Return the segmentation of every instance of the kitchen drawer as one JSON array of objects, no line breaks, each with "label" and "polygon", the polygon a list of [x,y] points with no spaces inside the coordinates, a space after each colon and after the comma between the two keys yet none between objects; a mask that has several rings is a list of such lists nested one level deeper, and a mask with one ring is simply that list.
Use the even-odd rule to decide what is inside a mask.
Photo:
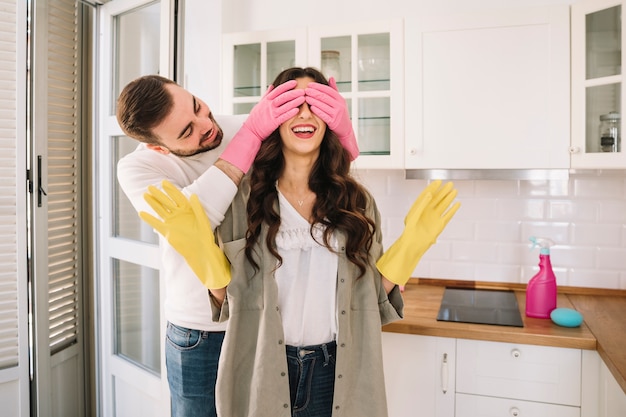
[{"label": "kitchen drawer", "polygon": [[514,344],[457,339],[457,367],[456,392],[483,395],[574,406],[580,406],[582,352],[578,349],[572,349],[519,344]]},{"label": "kitchen drawer", "polygon": [[508,399],[479,396],[478,395],[456,394],[456,402],[455,417],[580,417],[580,408],[569,406]]}]

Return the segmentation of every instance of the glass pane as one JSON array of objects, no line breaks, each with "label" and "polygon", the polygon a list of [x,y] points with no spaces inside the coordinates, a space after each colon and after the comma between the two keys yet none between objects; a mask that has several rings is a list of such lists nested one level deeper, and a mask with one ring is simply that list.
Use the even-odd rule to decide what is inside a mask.
[{"label": "glass pane", "polygon": [[257,43],[256,44],[238,45],[234,45],[234,67],[233,72],[234,88],[233,97],[239,97],[260,96],[261,92],[260,82],[261,44]]},{"label": "glass pane", "polygon": [[[112,56],[118,57],[113,73],[114,79],[112,83],[113,88],[112,97],[118,97],[120,92],[127,83],[142,75],[159,74],[159,47],[160,37],[159,33],[160,23],[160,2],[157,1],[114,17],[115,49]],[[111,115],[115,112],[115,108],[111,108]],[[116,102],[112,100],[112,107]]]},{"label": "glass pane", "polygon": [[[586,144],[585,153],[603,152],[601,145],[604,137],[605,147],[604,151],[608,150],[606,143],[608,139],[606,134],[602,134],[602,128],[608,126],[609,123],[621,114],[621,101],[620,97],[621,83],[617,83],[606,85],[586,88]],[[621,137],[618,133],[614,139],[615,150],[619,151],[621,147],[620,144]],[[602,124],[601,119],[607,123]],[[615,137],[615,134],[610,135]]]},{"label": "glass pane", "polygon": [[117,180],[117,173],[116,169],[117,163],[122,157],[135,150],[139,142],[126,136],[113,137],[111,143],[113,148],[111,154],[113,156],[112,183],[116,185],[113,193],[114,197],[112,210],[113,216],[113,235],[116,236],[149,243],[158,243],[158,236],[151,227],[140,219],[137,212],[130,202],[121,188]]},{"label": "glass pane", "polygon": [[160,298],[159,287],[159,271],[151,268],[119,260],[113,260],[113,275],[115,302],[115,353],[126,358],[132,362],[155,373],[160,375],[160,343],[159,302]]},{"label": "glass pane", "polygon": [[358,69],[359,91],[389,90],[390,86],[390,37],[389,33],[376,34],[359,35],[358,40]]},{"label": "glass pane", "polygon": [[621,74],[621,6],[616,6],[611,8],[592,13],[586,16],[586,78],[589,79]]},{"label": "glass pane", "polygon": [[365,98],[359,100],[359,104],[358,141],[361,155],[390,155],[390,98]]},{"label": "glass pane", "polygon": [[251,110],[254,106],[257,103],[239,103],[234,105],[234,113],[232,113],[236,115],[243,114],[249,114]]},{"label": "glass pane", "polygon": [[338,90],[341,92],[347,92],[351,91],[351,54],[352,49],[350,36],[343,36],[339,37],[325,38],[321,39],[321,72],[328,78],[333,75],[337,83]]},{"label": "glass pane", "polygon": [[271,42],[267,43],[267,85],[271,84],[279,73],[284,70],[293,66],[295,62],[295,43],[294,39],[289,41]]}]

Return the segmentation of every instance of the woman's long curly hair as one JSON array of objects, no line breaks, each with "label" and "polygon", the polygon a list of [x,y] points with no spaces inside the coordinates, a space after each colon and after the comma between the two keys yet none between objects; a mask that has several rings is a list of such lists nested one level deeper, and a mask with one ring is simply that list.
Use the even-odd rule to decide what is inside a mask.
[{"label": "woman's long curly hair", "polygon": [[[365,190],[350,174],[350,155],[342,146],[334,133],[328,128],[320,147],[319,157],[312,168],[309,179],[309,188],[315,193],[316,198],[312,211],[311,236],[316,225],[321,225],[324,229],[322,244],[331,250],[330,239],[334,231],[343,231],[346,237],[346,257],[361,270],[359,277],[363,275],[369,260],[369,250],[372,245],[375,226],[375,222],[365,215],[369,196]],[[263,222],[269,226],[266,242],[268,249],[278,260],[278,266],[282,265],[282,258],[276,249],[275,240],[280,224],[280,213],[276,210],[278,197],[276,183],[284,169],[285,165],[279,128],[264,141],[257,155],[250,174],[250,195],[247,205],[248,225],[245,250],[246,256],[255,269],[259,267],[252,257],[254,246],[259,238]],[[296,67],[284,70],[276,78],[272,85],[277,86],[290,80],[309,77],[316,82],[328,85],[326,78],[315,68],[302,68]]]}]

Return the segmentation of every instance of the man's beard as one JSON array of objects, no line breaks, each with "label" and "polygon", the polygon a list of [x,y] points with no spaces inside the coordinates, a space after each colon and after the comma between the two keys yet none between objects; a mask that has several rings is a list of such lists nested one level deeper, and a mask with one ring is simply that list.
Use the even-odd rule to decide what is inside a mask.
[{"label": "man's beard", "polygon": [[202,145],[198,148],[194,150],[184,151],[175,150],[169,149],[170,153],[179,157],[187,157],[192,156],[212,150],[220,146],[222,142],[223,138],[223,132],[221,128],[214,122],[215,126],[218,130],[214,140],[209,143],[205,145]]}]

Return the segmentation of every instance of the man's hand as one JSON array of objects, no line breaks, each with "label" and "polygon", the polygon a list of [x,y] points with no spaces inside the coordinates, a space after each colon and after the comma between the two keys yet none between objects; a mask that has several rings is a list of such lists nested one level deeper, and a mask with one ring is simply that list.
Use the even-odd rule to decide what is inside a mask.
[{"label": "man's hand", "polygon": [[241,128],[235,135],[222,154],[220,158],[239,168],[243,173],[247,173],[259,150],[262,142],[283,123],[298,114],[300,105],[305,101],[303,89],[293,89],[298,84],[294,79],[275,87],[270,86],[260,102],[255,105]]},{"label": "man's hand", "polygon": [[140,217],[167,239],[171,246],[181,254],[206,288],[211,289],[220,289],[226,287],[231,280],[230,263],[221,249],[217,246],[209,220],[196,194],[189,199],[179,190],[165,179],[162,184],[164,192],[153,186],[148,186],[148,192],[144,194],[144,198],[157,214],[160,219],[146,212],[139,212]]},{"label": "man's hand", "polygon": [[284,122],[297,115],[299,111],[299,106],[303,104],[305,100],[305,93],[303,89],[293,89],[297,84],[296,80],[290,80],[276,87],[270,86],[260,102],[255,105],[244,123],[255,136],[261,141],[265,139]]}]

